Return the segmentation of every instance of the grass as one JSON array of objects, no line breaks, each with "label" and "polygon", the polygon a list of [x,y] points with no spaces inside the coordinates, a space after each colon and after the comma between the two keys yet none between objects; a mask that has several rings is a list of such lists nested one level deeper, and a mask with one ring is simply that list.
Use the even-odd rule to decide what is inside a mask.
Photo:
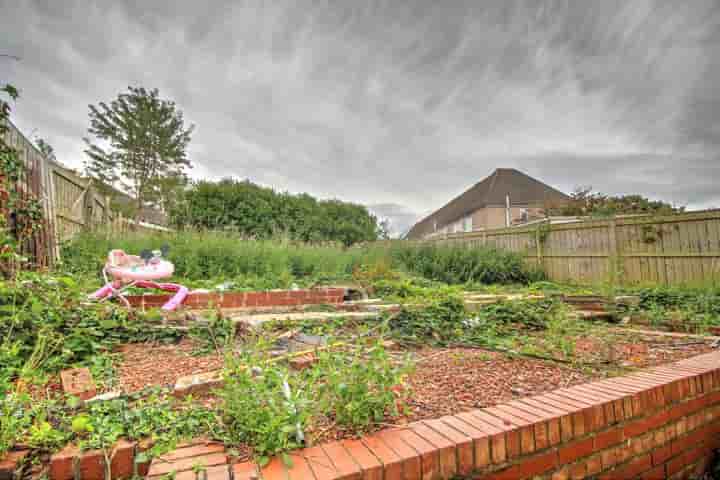
[{"label": "grass", "polygon": [[164,234],[130,233],[118,238],[100,233],[84,233],[62,247],[63,268],[69,272],[95,277],[99,274],[108,252],[113,248],[136,254],[145,249],[158,249],[166,243],[169,247],[168,259],[174,263],[176,278],[193,287],[211,288],[221,283],[234,290],[251,289],[288,288],[295,284],[300,286],[355,280],[359,273],[370,272],[370,276],[399,271],[431,280],[451,284],[526,283],[542,279],[542,273],[525,266],[521,255],[492,248],[469,249],[447,246],[418,246],[404,242],[373,243],[362,246],[346,247],[335,243],[313,244],[290,241],[286,239],[258,240],[243,238],[234,233],[193,231],[183,231]]}]

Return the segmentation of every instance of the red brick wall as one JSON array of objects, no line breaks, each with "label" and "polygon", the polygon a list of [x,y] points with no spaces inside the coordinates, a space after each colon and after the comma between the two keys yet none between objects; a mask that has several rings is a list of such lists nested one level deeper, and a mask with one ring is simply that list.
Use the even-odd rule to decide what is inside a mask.
[{"label": "red brick wall", "polygon": [[[202,448],[183,447],[154,462],[150,474],[154,480],[160,480],[171,460],[178,479],[193,479],[192,465],[204,464],[212,468],[212,480],[247,480],[261,478],[265,480],[312,479],[323,480],[407,480],[464,478],[487,479],[531,479],[556,480],[591,478],[604,479],[639,478],[644,479],[689,478],[708,469],[715,448],[720,447],[720,352],[703,355],[630,375],[559,390],[543,395],[436,419],[411,423],[402,428],[387,429],[360,439],[339,441],[291,452],[292,467],[288,468],[277,458],[260,470],[251,462],[232,465],[220,445],[206,445]],[[102,480],[102,456],[97,452],[80,453],[71,446],[51,458],[50,480]],[[120,442],[113,456],[113,479],[130,470],[133,444]],[[141,465],[141,475],[146,473],[147,465]]]},{"label": "red brick wall", "polygon": [[[345,289],[339,288],[320,288],[304,290],[278,290],[254,292],[228,292],[190,293],[183,303],[184,307],[199,309],[214,307],[229,308],[243,308],[304,305],[313,304],[335,304],[342,303],[345,293]],[[134,295],[126,297],[131,305],[138,308],[160,307],[173,296],[169,294],[152,294],[148,295]]]},{"label": "red brick wall", "polygon": [[[631,375],[555,391],[548,394],[433,420],[412,423],[403,428],[387,430],[356,440],[336,442],[295,452],[293,466],[288,469],[276,458],[259,473],[264,480],[310,478],[306,473],[311,470],[317,479],[383,478],[387,480],[406,479],[448,479],[456,476],[481,479],[552,479],[687,478],[707,468],[715,448],[720,447],[720,353],[712,353]],[[253,471],[252,464],[240,464],[235,471]]]}]

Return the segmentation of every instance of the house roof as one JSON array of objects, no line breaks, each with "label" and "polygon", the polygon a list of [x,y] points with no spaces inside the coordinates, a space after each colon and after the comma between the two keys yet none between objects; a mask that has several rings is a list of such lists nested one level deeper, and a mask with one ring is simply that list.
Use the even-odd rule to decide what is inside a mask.
[{"label": "house roof", "polygon": [[435,224],[439,228],[454,222],[481,208],[489,206],[504,206],[506,202],[506,196],[509,195],[511,206],[565,202],[571,199],[567,195],[556,189],[515,169],[509,168],[498,168],[489,176],[474,185],[460,195],[413,226],[405,238],[419,238],[435,231]]}]

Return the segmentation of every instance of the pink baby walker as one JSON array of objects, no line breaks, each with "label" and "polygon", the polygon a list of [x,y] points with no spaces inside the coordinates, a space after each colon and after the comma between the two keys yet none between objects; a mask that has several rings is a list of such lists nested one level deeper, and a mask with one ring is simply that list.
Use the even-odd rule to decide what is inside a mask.
[{"label": "pink baby walker", "polygon": [[176,293],[173,297],[160,308],[165,311],[171,311],[180,306],[188,294],[188,288],[177,284],[169,283],[158,283],[154,280],[170,277],[174,271],[174,264],[162,258],[167,251],[167,246],[161,250],[151,251],[143,251],[140,256],[126,254],[123,250],[113,250],[109,253],[107,261],[103,269],[103,274],[106,284],[90,296],[91,299],[102,301],[113,297],[118,298],[129,307],[130,303],[125,297],[125,291],[132,286],[144,288],[152,288]]}]

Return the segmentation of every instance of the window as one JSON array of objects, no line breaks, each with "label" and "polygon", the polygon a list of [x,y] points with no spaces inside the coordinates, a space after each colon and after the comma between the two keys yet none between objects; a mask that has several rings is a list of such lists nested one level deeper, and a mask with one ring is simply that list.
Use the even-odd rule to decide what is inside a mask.
[{"label": "window", "polygon": [[472,231],[472,217],[473,216],[469,215],[463,219],[463,231],[468,232]]}]

